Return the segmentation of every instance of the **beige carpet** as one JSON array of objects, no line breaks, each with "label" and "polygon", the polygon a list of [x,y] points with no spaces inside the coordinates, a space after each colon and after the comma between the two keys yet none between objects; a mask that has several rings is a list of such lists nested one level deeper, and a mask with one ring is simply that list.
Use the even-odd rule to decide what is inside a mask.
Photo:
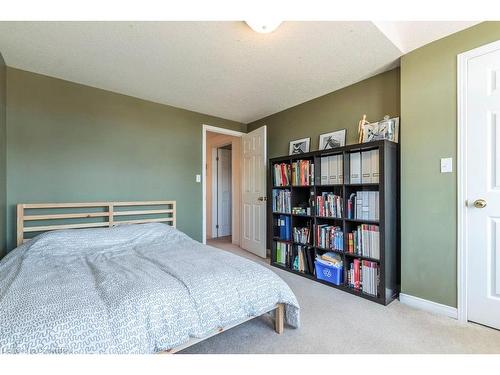
[{"label": "beige carpet", "polygon": [[[411,308],[396,301],[385,307],[273,267],[273,271],[286,281],[295,293],[301,306],[301,329],[286,328],[284,334],[279,335],[274,332],[271,318],[267,316],[254,319],[184,350],[182,353],[423,353],[500,353],[500,331],[473,324],[462,324],[455,320]],[[269,267],[268,262],[245,251],[224,239],[217,241],[209,241],[211,245],[264,264]]]}]

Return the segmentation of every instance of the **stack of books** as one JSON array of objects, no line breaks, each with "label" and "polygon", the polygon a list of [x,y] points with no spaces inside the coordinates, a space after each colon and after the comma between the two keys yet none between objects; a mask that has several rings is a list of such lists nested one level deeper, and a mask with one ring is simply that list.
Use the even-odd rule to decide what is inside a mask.
[{"label": "stack of books", "polygon": [[327,224],[322,225],[317,225],[315,229],[316,233],[316,246],[326,249],[331,249],[339,251],[344,251],[344,245],[343,232],[341,227],[337,226],[331,226]]},{"label": "stack of books", "polygon": [[330,217],[341,218],[342,214],[343,201],[341,197],[331,192],[323,192],[321,195],[316,197],[316,216]]},{"label": "stack of books", "polygon": [[352,288],[363,291],[363,292],[374,296],[378,296],[379,274],[379,266],[376,262],[366,261],[362,261],[358,259],[354,259],[354,260],[350,265],[347,271],[347,285]]},{"label": "stack of books", "polygon": [[290,244],[285,243],[281,242],[276,242],[276,262],[284,266],[289,266],[290,262],[291,253],[290,250]]},{"label": "stack of books", "polygon": [[272,192],[272,196],[273,212],[286,213],[291,213],[291,194],[290,190],[284,189],[274,189]]},{"label": "stack of books", "polygon": [[375,259],[380,259],[380,237],[379,226],[375,225],[362,224],[357,227],[357,230],[350,233],[348,233],[348,245],[347,252],[352,254],[359,255]]},{"label": "stack of books", "polygon": [[311,211],[310,207],[293,207],[292,210],[292,214],[297,215],[311,216]]},{"label": "stack of books", "polygon": [[297,243],[305,244],[309,244],[310,242],[310,228],[308,227],[294,227],[293,230],[293,241]]},{"label": "stack of books", "polygon": [[314,181],[314,164],[309,160],[298,160],[293,162],[291,168],[292,184],[295,186],[306,186],[313,185]]},{"label": "stack of books", "polygon": [[379,191],[358,191],[358,192],[351,194],[348,200],[347,205],[347,217],[350,219],[374,220],[379,220]]},{"label": "stack of books", "polygon": [[297,271],[311,274],[311,275],[315,274],[315,270],[314,261],[315,256],[314,249],[305,246],[299,245],[294,245],[295,251],[296,251],[292,268]]},{"label": "stack of books", "polygon": [[276,163],[278,164],[274,164],[274,186],[289,186],[290,184],[290,165],[285,163]]}]

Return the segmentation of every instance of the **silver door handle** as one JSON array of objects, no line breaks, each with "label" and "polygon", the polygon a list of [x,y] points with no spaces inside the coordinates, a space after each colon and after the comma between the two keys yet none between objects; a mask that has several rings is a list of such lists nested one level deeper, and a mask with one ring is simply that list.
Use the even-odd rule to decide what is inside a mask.
[{"label": "silver door handle", "polygon": [[263,196],[265,197],[258,197],[258,200],[261,201],[267,201],[267,197]]}]

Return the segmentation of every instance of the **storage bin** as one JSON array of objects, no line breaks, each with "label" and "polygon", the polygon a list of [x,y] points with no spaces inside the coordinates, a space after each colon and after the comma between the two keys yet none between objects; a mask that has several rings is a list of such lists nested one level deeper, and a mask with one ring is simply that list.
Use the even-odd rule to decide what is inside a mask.
[{"label": "storage bin", "polygon": [[315,261],[316,277],[321,280],[337,285],[342,284],[343,280],[343,267],[336,267],[332,265],[327,265],[321,262]]}]

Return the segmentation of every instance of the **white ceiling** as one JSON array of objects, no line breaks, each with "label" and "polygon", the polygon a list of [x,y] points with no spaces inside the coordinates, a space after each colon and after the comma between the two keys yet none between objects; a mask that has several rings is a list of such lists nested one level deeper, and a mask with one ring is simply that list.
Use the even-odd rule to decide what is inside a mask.
[{"label": "white ceiling", "polygon": [[341,88],[397,66],[403,53],[470,26],[475,22],[291,22],[285,22],[272,34],[259,34],[253,31],[243,22],[0,22],[0,50],[8,66],[59,78],[140,98],[246,123],[253,121]]}]

